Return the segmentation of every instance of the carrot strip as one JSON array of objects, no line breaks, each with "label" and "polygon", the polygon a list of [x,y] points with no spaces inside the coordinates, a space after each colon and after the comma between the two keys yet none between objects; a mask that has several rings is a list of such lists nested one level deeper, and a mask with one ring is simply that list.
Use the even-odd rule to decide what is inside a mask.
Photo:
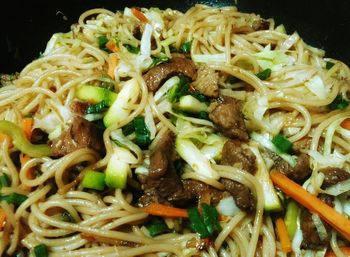
[{"label": "carrot strip", "polygon": [[149,21],[147,17],[140,11],[135,8],[132,8],[131,10],[133,15],[139,20],[142,22],[147,23],[149,23]]},{"label": "carrot strip", "polygon": [[282,218],[278,218],[275,223],[276,225],[277,233],[281,244],[282,250],[282,251],[286,253],[291,252],[292,249],[291,244],[291,243],[286,226],[284,221]]},{"label": "carrot strip", "polygon": [[106,48],[113,52],[114,52],[114,53],[119,51],[119,49],[115,42],[113,41],[115,40],[110,40],[106,43],[105,47],[106,45]]},{"label": "carrot strip", "polygon": [[[350,256],[350,247],[340,247],[341,252],[346,256],[350,257],[348,256]],[[326,257],[337,257],[335,253],[332,251],[328,251],[325,256]]]},{"label": "carrot strip", "polygon": [[288,195],[296,201],[311,211],[316,213],[325,221],[333,227],[348,240],[350,240],[350,220],[333,209],[333,208],[326,204],[315,196],[309,193],[303,188],[299,185],[285,176],[281,172],[274,171],[270,173],[271,179],[275,185],[279,187],[282,191]]},{"label": "carrot strip", "polygon": [[342,127],[346,129],[350,130],[350,118],[347,118],[349,119],[344,119],[346,120],[342,121],[341,126]]},{"label": "carrot strip", "polygon": [[113,79],[115,78],[114,73],[115,68],[117,65],[118,61],[117,56],[113,54],[114,55],[111,55],[109,63],[108,72],[107,72],[109,76]]},{"label": "carrot strip", "polygon": [[7,216],[5,212],[3,211],[5,210],[0,209],[0,231],[2,231],[5,225],[6,220]]},{"label": "carrot strip", "polygon": [[25,136],[26,134],[27,139],[30,139],[32,134],[33,123],[33,119],[31,118],[25,118],[23,119],[22,119],[21,123],[21,127],[24,132]]},{"label": "carrot strip", "polygon": [[182,217],[183,218],[187,218],[188,216],[187,210],[169,206],[157,203],[153,203],[141,209],[145,212],[152,215],[156,216],[160,216],[172,218]]}]

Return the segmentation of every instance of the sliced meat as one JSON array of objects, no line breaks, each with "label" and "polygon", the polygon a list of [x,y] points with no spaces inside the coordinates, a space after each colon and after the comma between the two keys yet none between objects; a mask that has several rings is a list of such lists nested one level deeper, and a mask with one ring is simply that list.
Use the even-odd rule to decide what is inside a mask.
[{"label": "sliced meat", "polygon": [[256,20],[252,23],[252,27],[254,31],[264,30],[268,30],[270,25],[270,22],[264,19],[258,19],[260,20]]},{"label": "sliced meat", "polygon": [[145,194],[139,199],[138,206],[145,206],[151,203],[156,202],[168,204],[180,204],[187,201],[190,198],[188,193],[183,188],[182,182],[176,172],[174,164],[175,157],[174,136],[171,131],[167,131],[162,137],[153,151],[150,156],[150,161],[149,176],[139,176],[139,180],[142,185],[142,188]]},{"label": "sliced meat", "polygon": [[238,182],[229,179],[223,178],[222,177],[220,181],[224,186],[225,188],[233,197],[237,206],[242,209],[246,211],[251,212],[255,210],[255,200],[249,188],[242,184]]},{"label": "sliced meat", "polygon": [[219,131],[223,133],[227,137],[235,139],[239,139],[243,141],[248,141],[248,135],[247,131],[241,111],[239,104],[236,100],[230,97],[224,97],[223,100],[224,101],[212,103],[209,108],[210,108],[209,118],[213,121]]},{"label": "sliced meat", "polygon": [[223,198],[225,193],[224,192],[219,190],[200,181],[189,179],[187,180],[183,180],[183,184],[185,191],[189,194],[191,199],[198,199],[199,203],[200,202],[210,199],[210,203],[216,204]]},{"label": "sliced meat", "polygon": [[252,174],[254,174],[256,170],[256,158],[254,154],[252,153],[250,149],[246,149],[241,147],[241,142],[237,140],[228,140],[224,145],[222,152],[222,155],[221,164],[233,166],[238,164],[239,165],[246,171]]},{"label": "sliced meat", "polygon": [[34,128],[32,131],[30,139],[31,143],[36,144],[46,144],[48,140],[48,134],[39,128]]},{"label": "sliced meat", "polygon": [[70,104],[70,108],[72,111],[73,112],[78,115],[81,116],[85,115],[87,109],[89,105],[89,103],[85,102],[77,101],[73,101],[71,105]]},{"label": "sliced meat", "polygon": [[75,117],[71,125],[68,130],[64,132],[61,136],[49,142],[52,149],[52,157],[61,157],[70,153],[78,149],[85,148],[90,148],[100,152],[104,152],[104,146],[103,142],[102,131],[97,128],[94,124],[80,117]]},{"label": "sliced meat", "polygon": [[326,223],[322,222],[328,232],[326,237],[322,239],[320,237],[315,224],[314,223],[312,218],[312,214],[308,211],[304,209],[303,209],[300,215],[300,224],[303,235],[303,239],[301,247],[305,249],[312,249],[316,250],[321,249],[328,245],[330,240],[329,235],[329,231],[330,231],[328,226]]},{"label": "sliced meat", "polygon": [[139,40],[141,40],[142,36],[141,25],[136,25],[133,30],[132,33],[135,38]]},{"label": "sliced meat", "polygon": [[190,85],[193,87],[201,93],[209,97],[215,97],[215,98],[219,96],[219,87],[218,83],[219,79],[219,74],[215,70],[211,68],[206,65],[200,65],[197,71],[197,79]]},{"label": "sliced meat", "polygon": [[311,144],[311,138],[309,137],[305,137],[295,142],[293,142],[293,151],[296,153],[300,153],[304,151],[309,149]]},{"label": "sliced meat", "polygon": [[182,74],[190,78],[194,81],[196,79],[197,75],[196,67],[192,60],[186,58],[174,56],[170,61],[171,62],[161,64],[149,70],[143,77],[149,90],[152,92],[155,92],[165,80],[172,76],[178,75]]},{"label": "sliced meat", "polygon": [[326,167],[328,168],[321,169],[320,172],[324,173],[325,177],[323,182],[322,184],[322,188],[326,188],[330,186],[334,185],[345,180],[350,179],[350,173],[342,169],[334,167]]},{"label": "sliced meat", "polygon": [[293,168],[290,164],[279,157],[275,157],[274,160],[274,164],[271,169],[279,171],[294,181],[299,182],[299,183],[304,181],[311,175],[311,171],[309,163],[309,156],[305,154],[300,154],[297,160],[297,164]]}]

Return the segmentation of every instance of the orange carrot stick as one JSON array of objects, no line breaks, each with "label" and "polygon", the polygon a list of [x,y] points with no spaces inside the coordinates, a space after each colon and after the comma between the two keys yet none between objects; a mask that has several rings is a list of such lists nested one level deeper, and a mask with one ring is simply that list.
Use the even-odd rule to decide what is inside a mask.
[{"label": "orange carrot stick", "polygon": [[139,20],[142,22],[147,23],[149,23],[149,20],[147,18],[142,12],[135,8],[132,8],[131,10],[133,15]]},{"label": "orange carrot stick", "polygon": [[278,218],[275,223],[276,225],[277,233],[281,244],[282,250],[282,251],[286,253],[291,252],[292,249],[291,244],[291,243],[287,230],[284,220],[282,218]]},{"label": "orange carrot stick", "polygon": [[[345,256],[350,257],[350,247],[340,247],[341,252],[345,255]],[[337,257],[333,251],[328,251],[325,256],[326,257]]]},{"label": "orange carrot stick", "polygon": [[2,231],[5,225],[6,220],[7,216],[5,212],[3,211],[5,210],[0,209],[0,231]]},{"label": "orange carrot stick", "polygon": [[30,139],[32,134],[33,123],[33,119],[31,118],[25,118],[23,120],[22,118],[21,124],[21,128],[23,129],[25,136],[26,134],[27,139]]},{"label": "orange carrot stick", "polygon": [[183,218],[187,218],[188,216],[187,210],[169,206],[162,204],[157,203],[153,203],[149,205],[143,208],[142,207],[142,211],[155,216],[160,216],[172,218],[182,217]]},{"label": "orange carrot stick", "polygon": [[346,120],[342,121],[341,126],[342,127],[346,129],[350,130],[350,118],[347,118],[349,119],[344,119]]},{"label": "orange carrot stick", "polygon": [[299,185],[285,176],[281,172],[274,171],[270,173],[271,179],[275,185],[279,187],[282,191],[299,203],[311,211],[316,213],[325,221],[333,227],[348,240],[350,240],[350,220],[333,209],[333,208],[326,204],[315,196],[309,193],[303,188]]},{"label": "orange carrot stick", "polygon": [[114,72],[115,68],[117,65],[118,61],[117,56],[113,54],[114,55],[111,55],[109,63],[108,72],[108,74],[113,80],[115,76],[114,77]]},{"label": "orange carrot stick", "polygon": [[105,47],[111,51],[111,52],[115,52],[114,53],[119,51],[119,49],[114,40],[112,40],[112,39],[108,41],[105,46],[107,46]]}]

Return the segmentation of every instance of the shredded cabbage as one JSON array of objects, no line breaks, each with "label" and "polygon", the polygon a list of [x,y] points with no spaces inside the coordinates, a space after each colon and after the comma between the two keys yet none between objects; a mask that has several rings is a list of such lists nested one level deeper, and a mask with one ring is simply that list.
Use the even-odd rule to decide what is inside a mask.
[{"label": "shredded cabbage", "polygon": [[239,213],[240,211],[239,206],[238,208],[235,202],[235,201],[232,196],[229,197],[221,199],[217,206],[216,207],[218,212],[223,215],[232,217]]},{"label": "shredded cabbage", "polygon": [[305,82],[305,86],[315,95],[320,99],[326,99],[329,93],[329,88],[327,88],[322,79],[320,76],[317,75],[313,77],[307,82]]}]

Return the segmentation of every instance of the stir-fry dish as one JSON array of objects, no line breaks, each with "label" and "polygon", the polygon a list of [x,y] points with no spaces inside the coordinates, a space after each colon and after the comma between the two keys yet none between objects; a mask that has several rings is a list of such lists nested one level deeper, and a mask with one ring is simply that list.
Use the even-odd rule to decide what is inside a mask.
[{"label": "stir-fry dish", "polygon": [[104,9],[91,9],[82,14],[69,32],[53,34],[42,54],[17,74],[1,74],[0,106],[0,256],[7,256],[207,256],[242,256],[298,256],[341,257],[350,255],[350,90],[350,71],[345,63],[326,57],[324,50],[307,45],[296,32],[288,34],[283,26],[254,14],[239,12],[236,7],[216,8],[197,4],[184,13],[173,9],[145,8],[128,8],[114,12]]}]

